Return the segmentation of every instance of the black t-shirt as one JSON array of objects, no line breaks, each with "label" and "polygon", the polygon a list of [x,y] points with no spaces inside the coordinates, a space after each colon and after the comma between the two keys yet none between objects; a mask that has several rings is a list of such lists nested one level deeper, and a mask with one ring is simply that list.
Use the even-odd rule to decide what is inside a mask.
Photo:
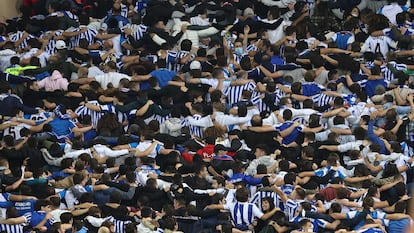
[{"label": "black t-shirt", "polygon": [[[400,142],[404,141],[406,138],[406,127],[409,122],[409,119],[405,119],[404,118],[402,126],[401,124],[396,134],[397,138],[397,141]],[[384,126],[384,130],[390,130],[394,128],[396,126],[397,122],[398,121],[394,120],[392,121],[387,121]]]},{"label": "black t-shirt", "polygon": [[103,217],[112,216],[116,219],[118,220],[125,221],[129,220],[128,211],[127,207],[123,205],[114,205],[117,207],[114,207],[109,205],[110,203],[107,204],[99,205],[100,211],[101,209],[102,215]]}]

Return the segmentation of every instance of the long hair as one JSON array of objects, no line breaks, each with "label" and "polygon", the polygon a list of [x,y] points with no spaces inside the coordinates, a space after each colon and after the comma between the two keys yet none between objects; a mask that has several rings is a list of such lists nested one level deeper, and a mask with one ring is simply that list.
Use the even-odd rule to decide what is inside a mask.
[{"label": "long hair", "polygon": [[110,130],[111,131],[121,126],[121,122],[120,124],[119,122],[116,115],[113,113],[106,113],[106,114],[102,116],[97,125],[97,131],[99,132],[103,129],[105,128]]}]

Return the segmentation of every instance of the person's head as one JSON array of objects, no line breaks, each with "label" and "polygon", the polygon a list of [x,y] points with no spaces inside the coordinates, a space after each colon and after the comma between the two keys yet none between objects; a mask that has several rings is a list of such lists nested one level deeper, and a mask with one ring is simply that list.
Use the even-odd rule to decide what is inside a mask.
[{"label": "person's head", "polygon": [[146,182],[146,185],[145,186],[152,189],[157,189],[158,187],[157,180],[153,178],[149,178]]},{"label": "person's head", "polygon": [[65,212],[60,215],[60,220],[62,224],[71,224],[73,221],[73,217],[72,213],[68,212]]},{"label": "person's head", "polygon": [[311,159],[315,156],[314,155],[315,152],[313,147],[308,145],[309,146],[305,146],[302,150],[302,158],[307,159]]},{"label": "person's head", "polygon": [[364,128],[360,127],[356,127],[353,131],[353,135],[354,135],[356,140],[363,140],[365,139],[366,131]]},{"label": "person's head", "polygon": [[254,153],[256,157],[256,158],[264,156],[269,154],[269,147],[265,144],[260,144],[258,145],[257,145],[255,149],[255,153]]},{"label": "person's head", "polygon": [[219,188],[224,187],[225,185],[225,181],[223,177],[221,176],[214,176],[212,180],[212,185],[211,183],[212,188],[216,189]]},{"label": "person's head", "polygon": [[282,97],[279,102],[281,106],[287,106],[291,107],[292,103],[292,102],[290,98],[285,96],[286,97]]},{"label": "person's head", "polygon": [[192,43],[191,40],[187,39],[183,39],[185,40],[182,40],[181,44],[180,47],[181,45],[181,50],[184,51],[191,51],[192,47]]},{"label": "person's head", "polygon": [[290,162],[288,160],[284,159],[285,160],[281,160],[279,163],[279,167],[280,171],[283,171],[288,172],[290,169]]},{"label": "person's head", "polygon": [[294,82],[293,84],[292,82],[291,88],[292,94],[300,94],[298,95],[302,94],[302,83],[300,82]]},{"label": "person's head", "polygon": [[105,221],[105,223],[104,221],[98,231],[98,233],[114,233],[115,231],[115,224],[113,222],[109,221]]},{"label": "person's head", "polygon": [[342,208],[341,206],[342,205],[336,202],[334,202],[333,204],[332,202],[330,209],[329,208],[329,213],[340,213]]},{"label": "person's head", "polygon": [[362,207],[365,209],[369,209],[373,207],[374,205],[374,201],[372,197],[368,196],[363,199]]},{"label": "person's head", "polygon": [[9,206],[6,210],[6,217],[9,218],[17,218],[19,216],[17,208],[13,206]]},{"label": "person's head", "polygon": [[141,217],[144,218],[148,218],[152,217],[152,209],[149,207],[145,207],[145,206],[141,208]]},{"label": "person's head", "polygon": [[120,192],[116,191],[112,192],[111,191],[110,198],[109,202],[111,203],[115,203],[119,204],[121,202],[122,198],[122,196]]},{"label": "person's head", "polygon": [[368,98],[366,93],[363,91],[359,91],[361,92],[357,92],[356,95],[356,101],[359,102],[367,102],[367,98]]},{"label": "person's head", "polygon": [[174,231],[178,229],[178,225],[175,218],[171,217],[167,217],[163,219],[164,221],[164,225],[165,229],[167,229],[173,231]]},{"label": "person's head", "polygon": [[84,177],[82,173],[76,173],[73,175],[73,179],[72,177],[74,185],[82,184],[82,182],[84,179]]},{"label": "person's head", "polygon": [[184,197],[176,196],[178,197],[174,198],[173,203],[174,208],[177,209],[181,208],[186,206],[186,199],[185,201]]},{"label": "person's head", "polygon": [[342,187],[338,188],[337,189],[337,198],[340,199],[344,199],[348,197],[348,190],[346,188]]},{"label": "person's head", "polygon": [[297,187],[292,191],[291,196],[293,198],[299,200],[304,200],[306,196],[306,193],[304,189],[300,187]]},{"label": "person's head", "polygon": [[225,112],[226,108],[225,104],[220,102],[217,102],[213,103],[213,111],[221,112]]},{"label": "person's head", "polygon": [[216,79],[223,79],[225,78],[223,70],[220,68],[214,68],[212,73],[212,77]]},{"label": "person's head", "polygon": [[248,189],[244,187],[240,187],[240,188],[236,190],[236,200],[239,202],[247,202],[249,198],[249,191]]},{"label": "person's head", "polygon": [[297,177],[295,173],[294,172],[291,172],[287,173],[284,177],[284,182],[285,184],[296,185],[296,179]]},{"label": "person's head", "polygon": [[291,110],[289,109],[285,109],[283,112],[283,118],[285,121],[289,121],[292,120],[293,114]]},{"label": "person's head", "polygon": [[402,197],[403,195],[407,194],[407,190],[406,185],[402,182],[397,183],[394,187],[395,191],[398,196],[398,197]]},{"label": "person's head", "polygon": [[408,205],[408,202],[406,201],[398,201],[395,205],[395,207],[394,212],[397,213],[406,213]]},{"label": "person's head", "polygon": [[369,187],[367,192],[367,196],[374,197],[379,197],[379,191],[377,187],[376,186],[372,186],[370,187]]},{"label": "person's head", "polygon": [[252,126],[262,126],[263,124],[262,117],[258,114],[256,114],[252,116],[251,123]]},{"label": "person's head", "polygon": [[51,202],[49,200],[41,199],[36,201],[35,206],[34,206],[36,211],[43,211],[47,213],[52,209],[50,208]]},{"label": "person's head", "polygon": [[201,165],[195,167],[194,170],[195,175],[199,176],[200,177],[204,178],[208,175],[208,171],[206,166],[205,164],[201,164]]},{"label": "person's head", "polygon": [[9,83],[7,82],[0,82],[0,93],[3,94],[11,93],[11,88]]},{"label": "person's head", "polygon": [[334,153],[332,153],[328,156],[327,160],[328,166],[332,166],[335,167],[338,165],[337,161],[338,163],[338,158],[339,158],[338,154]]},{"label": "person's head", "polygon": [[262,207],[263,212],[268,212],[275,208],[275,205],[273,199],[269,197],[265,197],[264,199],[263,197],[261,201]]}]

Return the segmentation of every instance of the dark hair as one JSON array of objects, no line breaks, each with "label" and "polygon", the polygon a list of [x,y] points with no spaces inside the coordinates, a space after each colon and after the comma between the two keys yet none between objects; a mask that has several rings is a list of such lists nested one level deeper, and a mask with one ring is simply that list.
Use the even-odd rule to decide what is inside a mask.
[{"label": "dark hair", "polygon": [[41,199],[39,200],[37,200],[34,207],[36,211],[40,211],[42,206],[43,207],[44,207],[52,204],[51,203],[49,200]]},{"label": "dark hair", "polygon": [[141,210],[141,217],[145,218],[153,216],[152,215],[152,209],[149,207],[142,207]]},{"label": "dark hair", "polygon": [[249,192],[247,188],[243,187],[242,187],[236,190],[236,200],[240,202],[247,202],[249,197]]},{"label": "dark hair", "polygon": [[66,224],[71,223],[69,222],[73,219],[73,215],[69,212],[65,212],[60,215],[60,220],[62,224]]},{"label": "dark hair", "polygon": [[275,208],[275,204],[273,198],[269,197],[265,197],[263,198],[262,198],[261,202],[266,201],[269,203],[269,210],[265,211],[267,212],[270,211]]},{"label": "dark hair", "polygon": [[283,118],[286,122],[287,121],[291,120],[293,115],[291,110],[289,109],[285,109],[283,112]]},{"label": "dark hair", "polygon": [[295,173],[294,172],[291,172],[287,173],[284,177],[284,182],[285,184],[289,184],[293,185],[296,180],[296,178],[297,178]]}]

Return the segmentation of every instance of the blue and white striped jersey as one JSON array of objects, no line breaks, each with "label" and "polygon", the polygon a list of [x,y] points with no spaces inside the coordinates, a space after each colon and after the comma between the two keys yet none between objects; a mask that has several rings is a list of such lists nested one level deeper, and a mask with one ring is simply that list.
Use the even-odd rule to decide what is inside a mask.
[{"label": "blue and white striped jersey", "polygon": [[195,114],[196,115],[186,117],[181,123],[181,126],[188,126],[190,130],[191,135],[198,136],[196,137],[203,138],[203,130],[208,127],[213,126],[213,123],[210,117],[211,116],[202,117],[201,115]]},{"label": "blue and white striped jersey", "polygon": [[25,224],[0,224],[0,231],[4,231],[8,233],[24,233],[23,229],[25,226]]},{"label": "blue and white striped jersey", "polygon": [[[96,127],[99,120],[104,113],[105,112],[97,112],[90,109],[83,105],[81,106],[79,106],[75,111],[75,112],[78,117],[83,116],[89,115],[91,118],[91,120],[92,126]],[[98,106],[100,105],[98,101],[94,100],[92,101],[87,102],[89,103]]]},{"label": "blue and white striped jersey", "polygon": [[[10,41],[14,43],[20,40],[23,36],[24,31],[18,31],[10,36]],[[28,45],[27,43],[29,39],[34,38],[35,38],[34,36],[29,34],[23,41],[20,45],[17,46],[17,49],[23,49],[27,47]]]},{"label": "blue and white striped jersey", "polygon": [[[182,68],[185,64],[183,64],[181,63],[181,59],[188,55],[191,52],[187,51],[179,51],[177,54],[175,63],[174,64],[171,71],[180,72]],[[186,64],[190,63],[194,58],[195,58],[193,54],[192,54],[190,58]]]},{"label": "blue and white striped jersey", "polygon": [[129,224],[130,223],[132,222],[130,221],[124,221],[118,220],[111,216],[108,220],[109,221],[114,223],[115,227],[115,232],[120,233],[125,233],[125,225]]},{"label": "blue and white striped jersey", "polygon": [[253,195],[250,201],[250,203],[252,203],[256,205],[259,209],[263,211],[262,204],[262,199],[266,197],[270,198],[273,200],[275,207],[280,208],[279,204],[281,199],[280,198],[274,191],[263,191],[259,190]]},{"label": "blue and white striped jersey", "polygon": [[177,61],[178,52],[172,50],[168,50],[167,53],[166,61],[167,65],[167,69],[169,70],[173,70],[174,67]]},{"label": "blue and white striped jersey", "polygon": [[257,206],[251,203],[245,202],[237,202],[233,203],[226,203],[225,208],[229,210],[230,211],[232,220],[237,228],[239,228],[239,226],[247,226],[253,223],[254,219],[256,218],[260,218],[264,215],[263,214]]},{"label": "blue and white striped jersey", "polygon": [[231,105],[240,101],[242,94],[243,91],[246,90],[253,92],[255,90],[256,86],[254,83],[250,82],[248,83],[243,85],[237,86],[230,86],[224,90],[223,94],[227,96],[227,98],[228,104]]},{"label": "blue and white striped jersey", "polygon": [[[49,55],[53,55],[57,51],[55,46],[56,44],[56,40],[54,39],[50,39],[48,44],[47,44],[45,48],[45,52],[49,54]],[[64,31],[62,30],[56,30],[58,31],[51,32],[47,32],[42,35],[45,35],[47,33],[51,33],[52,36],[55,37],[61,36]]]},{"label": "blue and white striped jersey", "polygon": [[[94,29],[90,28],[89,27],[86,31],[76,36],[71,38],[69,46],[69,48],[73,48],[79,46],[79,42],[81,39],[85,39],[88,41],[88,45],[90,45],[94,44],[96,40],[96,36],[98,35],[98,31]],[[77,28],[73,30],[73,32],[77,32],[81,30],[80,28]],[[84,27],[83,25],[82,27]]]},{"label": "blue and white striped jersey", "polygon": [[[382,65],[381,68],[381,72],[383,75],[384,79],[388,81],[392,81],[394,79],[394,75],[392,71],[389,69],[387,65]],[[399,64],[393,61],[391,61],[387,63],[392,66],[397,70],[405,70],[407,69],[407,65],[405,64]]]}]

